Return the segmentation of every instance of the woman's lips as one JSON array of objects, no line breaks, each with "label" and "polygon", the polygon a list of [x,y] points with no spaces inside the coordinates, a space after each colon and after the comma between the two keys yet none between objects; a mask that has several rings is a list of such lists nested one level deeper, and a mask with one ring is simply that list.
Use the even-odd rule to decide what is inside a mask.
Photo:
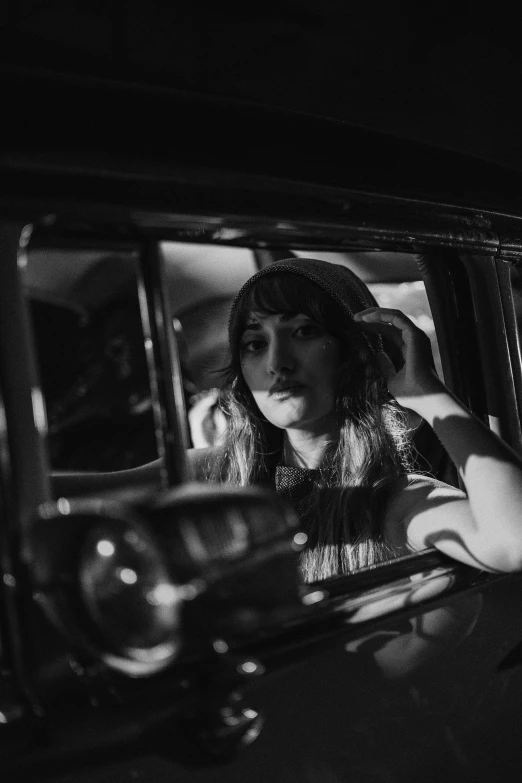
[{"label": "woman's lips", "polygon": [[281,400],[300,393],[304,390],[304,386],[301,384],[293,384],[291,385],[285,385],[281,387],[277,387],[269,392],[270,397]]}]

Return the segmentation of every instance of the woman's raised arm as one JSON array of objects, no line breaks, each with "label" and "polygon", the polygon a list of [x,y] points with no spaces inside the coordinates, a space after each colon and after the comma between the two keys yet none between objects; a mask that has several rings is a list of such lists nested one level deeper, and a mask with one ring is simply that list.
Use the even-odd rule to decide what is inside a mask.
[{"label": "woman's raised arm", "polygon": [[433,546],[462,561],[487,570],[504,572],[522,570],[522,462],[516,453],[479,420],[457,399],[437,376],[433,368],[429,338],[401,312],[382,308],[369,308],[354,317],[364,328],[384,333],[400,347],[404,358],[404,366],[398,371],[384,354],[379,355],[378,360],[390,392],[401,406],[413,410],[430,424],[455,464],[465,486],[467,498],[451,497],[451,493],[445,498],[426,481],[403,491],[404,520],[408,542],[416,549]]}]

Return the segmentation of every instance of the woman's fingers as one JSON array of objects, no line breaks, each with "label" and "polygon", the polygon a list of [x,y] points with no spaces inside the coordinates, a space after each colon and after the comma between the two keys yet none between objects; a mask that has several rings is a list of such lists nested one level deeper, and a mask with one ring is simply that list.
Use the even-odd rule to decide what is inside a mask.
[{"label": "woman's fingers", "polygon": [[354,319],[362,325],[370,330],[382,331],[387,330],[391,333],[390,327],[399,331],[404,341],[414,333],[418,329],[415,325],[402,311],[385,308],[368,308],[354,315]]},{"label": "woman's fingers", "polygon": [[400,348],[404,361],[404,366],[395,369],[387,354],[379,354],[376,358],[382,374],[392,395],[405,407],[412,407],[411,400],[423,394],[425,389],[433,386],[433,362],[430,341],[426,334],[420,329],[401,311],[387,308],[369,308],[357,314],[354,318],[364,330],[379,332]]},{"label": "woman's fingers", "polygon": [[371,307],[360,311],[354,315],[354,318],[367,317],[371,317],[377,320],[381,320],[391,322],[391,319],[397,318],[412,325],[412,321],[401,311],[397,309],[378,307]]},{"label": "woman's fingers", "polygon": [[424,352],[426,347],[429,343],[429,339],[425,333],[414,324],[412,320],[399,310],[384,308],[369,308],[356,314],[354,318],[362,328],[371,331],[376,331],[384,335],[395,343],[401,349],[404,356],[412,351],[419,351]]},{"label": "woman's fingers", "polygon": [[378,334],[387,339],[402,350],[404,347],[404,342],[401,330],[389,323],[383,322],[372,322],[360,321],[359,324],[362,327],[364,331]]},{"label": "woman's fingers", "polygon": [[369,308],[358,313],[354,316],[354,320],[366,331],[380,334],[385,337],[397,347],[405,358],[405,351],[412,346],[416,335],[420,331],[410,319],[400,311],[386,308]]},{"label": "woman's fingers", "polygon": [[396,368],[389,357],[386,353],[381,351],[376,354],[376,361],[378,365],[380,371],[385,381],[387,382],[394,378],[397,372]]}]

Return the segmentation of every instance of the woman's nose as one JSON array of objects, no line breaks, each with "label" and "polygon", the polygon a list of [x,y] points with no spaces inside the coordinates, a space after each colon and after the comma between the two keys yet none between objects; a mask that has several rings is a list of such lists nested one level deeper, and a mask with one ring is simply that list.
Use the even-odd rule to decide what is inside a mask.
[{"label": "woman's nose", "polygon": [[291,372],[295,369],[295,358],[286,341],[274,340],[269,346],[267,358],[267,368],[270,375],[278,375]]}]

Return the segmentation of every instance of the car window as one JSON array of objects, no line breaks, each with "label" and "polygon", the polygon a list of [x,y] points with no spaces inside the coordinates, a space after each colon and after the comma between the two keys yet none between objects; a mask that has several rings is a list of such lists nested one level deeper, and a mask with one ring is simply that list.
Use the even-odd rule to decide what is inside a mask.
[{"label": "car window", "polygon": [[243,284],[256,270],[255,256],[251,248],[233,247],[175,242],[164,242],[162,248],[171,310],[176,322],[182,367],[189,406],[191,396],[221,385],[222,379],[220,372],[228,362],[227,343],[227,330],[228,316],[232,299]]},{"label": "car window", "polygon": [[[279,258],[312,256],[329,262],[347,266],[364,280],[380,306],[401,310],[426,332],[431,340],[436,370],[443,377],[434,324],[423,280],[414,254],[393,252],[328,252],[278,249],[277,254],[266,251],[261,256],[248,248],[176,243],[164,243],[163,247],[171,306],[177,326],[191,446],[198,448],[220,445],[224,439],[227,423],[220,406],[220,390],[227,376],[222,372],[228,362],[227,328],[230,305],[237,290],[259,267]],[[428,427],[420,427],[417,422],[412,422],[412,438],[414,442],[415,467],[444,480],[448,479],[448,457]]]},{"label": "car window", "polygon": [[[95,251],[64,251],[35,248],[29,254],[25,277],[25,287],[33,320],[38,364],[47,413],[51,469],[109,471],[138,466],[157,458],[151,398],[137,289],[136,259]],[[167,242],[161,244],[170,303],[178,337],[191,446],[196,448],[219,444],[227,426],[218,401],[228,360],[227,325],[231,302],[238,289],[259,267],[259,259],[251,248]],[[348,266],[365,281],[381,306],[402,309],[431,338],[437,370],[441,373],[436,337],[426,292],[413,254],[384,252],[314,253],[319,258]],[[430,453],[428,461],[421,455],[420,468],[436,471],[439,456]],[[293,249],[279,252],[279,256],[308,256],[309,252]]]},{"label": "car window", "polygon": [[130,468],[155,459],[157,455],[149,381],[138,295],[136,262],[132,256],[117,256],[101,252],[36,249],[29,252],[24,276],[25,288],[33,326],[37,362],[47,415],[49,456],[52,470],[109,471]]}]

